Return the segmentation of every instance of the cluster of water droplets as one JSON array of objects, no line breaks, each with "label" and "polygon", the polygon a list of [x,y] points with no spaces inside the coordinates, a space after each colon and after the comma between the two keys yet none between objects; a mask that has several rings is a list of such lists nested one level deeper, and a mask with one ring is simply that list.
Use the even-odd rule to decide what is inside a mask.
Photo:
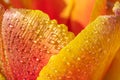
[{"label": "cluster of water droplets", "polygon": [[[3,31],[4,39],[6,47],[5,46],[7,53],[6,55],[9,61],[11,61],[10,64],[13,65],[14,63],[14,66],[11,66],[13,70],[13,75],[18,75],[15,77],[25,76],[23,75],[29,76],[33,76],[37,77],[36,72],[38,75],[40,68],[40,67],[44,66],[44,62],[44,61],[41,60],[45,60],[47,54],[50,58],[51,54],[57,53],[74,38],[74,37],[73,33],[68,32],[67,27],[64,25],[58,25],[58,23],[54,20],[49,20],[49,17],[45,14],[41,12],[37,11],[32,11],[20,9],[10,9],[10,11],[6,12],[6,17],[3,22]],[[22,72],[25,74],[16,74],[20,72]],[[25,77],[21,79],[28,78],[26,77]],[[11,14],[12,15],[7,15],[7,14]],[[42,62],[43,64],[41,64]],[[57,72],[56,70],[55,72]],[[22,67],[19,67],[20,66]]]}]

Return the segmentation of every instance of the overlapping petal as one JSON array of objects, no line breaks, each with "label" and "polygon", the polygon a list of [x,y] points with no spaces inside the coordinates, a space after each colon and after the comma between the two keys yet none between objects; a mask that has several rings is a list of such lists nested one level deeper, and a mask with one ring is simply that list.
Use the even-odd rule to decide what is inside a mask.
[{"label": "overlapping petal", "polygon": [[[37,9],[41,10],[45,12],[50,15],[50,16],[52,19],[56,19],[58,22],[59,23],[63,23],[69,26],[69,28],[68,29],[76,34],[76,35],[89,23],[90,17],[92,10],[95,0],[83,0],[85,1],[81,0],[28,0],[30,1],[26,0],[10,0],[9,5],[11,5],[16,8],[22,8]],[[2,4],[3,2],[5,0],[2,0]]]},{"label": "overlapping petal", "polygon": [[120,80],[120,48],[117,52],[115,57],[111,64],[111,65],[108,71],[105,76],[104,80]]},{"label": "overlapping petal", "polygon": [[62,24],[58,25],[56,21],[57,20],[50,20],[47,14],[44,13],[40,11],[36,10],[18,9],[13,9],[13,8],[5,11],[4,16],[2,23],[2,32],[1,30],[2,36],[3,44],[2,48],[4,49],[3,52],[4,55],[0,56],[1,58],[2,56],[2,66],[3,72],[7,79],[8,80],[21,80],[26,79],[31,80],[29,79],[35,80],[37,77],[41,69],[48,61],[50,57],[51,56],[57,53],[65,46],[74,38],[74,34],[68,31],[66,26]]},{"label": "overlapping petal", "polygon": [[[116,1],[120,1],[120,0],[96,0],[96,2],[92,13],[91,20],[92,21],[97,17],[101,15],[110,14],[112,14],[112,10],[111,12],[113,6],[115,2]],[[110,68],[107,73],[105,77],[105,80],[114,80],[112,79],[117,80],[119,80],[120,79],[119,75],[120,73],[120,69],[117,67],[120,67],[119,65],[120,65],[118,57],[119,58],[120,58],[119,53],[120,53],[119,50],[116,54],[116,56],[113,61],[110,67]],[[120,15],[119,14],[119,3],[116,3],[118,4],[114,7],[116,10],[116,14]]]},{"label": "overlapping petal", "polygon": [[5,10],[3,6],[1,4],[0,7],[0,80],[5,80],[4,76],[1,74],[2,66],[1,68],[2,64],[2,56],[1,58],[3,51],[3,49],[2,46],[3,48],[2,43],[3,42],[2,39],[1,35],[2,37],[1,30],[2,32],[1,28],[3,15]]},{"label": "overlapping petal", "polygon": [[[103,19],[100,16],[99,19],[95,20],[99,15],[112,14],[112,9],[113,5],[116,0],[96,0],[95,5],[91,18],[91,23],[93,20],[97,21],[92,23],[87,27],[92,27],[89,31],[89,29],[85,29],[86,31],[81,32],[82,38],[78,37],[73,41],[55,57],[53,56],[48,64],[47,68],[47,70],[45,66],[45,72],[43,68],[43,73],[41,72],[42,76],[45,76],[45,78],[40,76],[40,79],[45,79],[49,80],[54,79],[66,79],[64,80],[73,79],[81,79],[85,80],[90,79],[95,80],[103,77],[104,74],[109,66],[109,65],[113,59],[114,58],[114,60],[105,78],[105,80],[114,80],[112,79],[120,80],[119,75],[120,71],[119,66],[120,64],[118,63],[119,59],[119,50],[115,58],[114,57],[118,48],[119,45],[117,45],[116,42],[119,44],[119,32],[115,32],[117,31],[120,22],[118,21],[119,19],[118,14],[119,16],[119,11],[115,12],[117,16],[105,17],[105,20],[101,20]],[[1,52],[0,56],[2,56],[1,60],[0,65],[1,66],[3,66],[4,73],[8,78],[9,79],[15,79],[19,77],[20,77],[20,80],[24,78],[30,79],[33,78],[35,79],[38,75],[38,73],[45,64],[46,64],[50,57],[52,55],[59,52],[61,48],[62,48],[74,38],[72,34],[69,35],[69,33],[64,35],[64,30],[64,28],[66,32],[66,29],[64,25],[58,25],[56,21],[54,20],[50,21],[48,16],[43,15],[39,18],[42,20],[37,19],[38,15],[36,15],[40,12],[27,10],[19,9],[11,9],[6,11],[7,12],[3,15],[5,16],[2,27],[2,32],[0,27],[0,31],[3,33],[1,34],[0,35],[0,52]],[[24,0],[9,0],[12,2],[4,2],[4,0],[1,0],[0,3],[1,3],[7,8],[13,6],[13,7],[22,8],[39,9],[49,14],[52,19],[57,19],[59,23],[63,23],[69,25],[68,29],[73,32],[77,35],[89,22],[91,13],[93,6],[95,0],[83,0],[85,1],[79,0],[38,0],[28,0],[30,1]],[[95,40],[105,45],[94,45],[94,43],[91,37],[95,37]],[[97,56],[91,55],[93,53],[97,53],[98,50],[99,52],[98,53],[105,54],[100,58],[99,59],[98,56],[102,56],[97,54]],[[41,45],[37,45],[40,40],[41,43],[41,38],[39,34],[43,34],[46,39],[42,39],[42,43],[39,44]],[[85,46],[83,47],[76,47],[76,46],[80,39],[81,46],[82,45],[86,44],[88,47]],[[59,64],[56,62],[61,62],[61,60],[63,60],[61,64],[59,65],[63,67],[63,71],[59,67],[55,67]],[[105,32],[106,29],[110,30],[113,29],[113,32],[112,32],[108,34],[103,32]],[[43,26],[39,29],[38,29],[36,21],[41,22],[40,26]],[[52,25],[50,31],[45,31],[48,29],[42,27],[50,26]],[[100,33],[98,35],[100,39],[96,38],[96,36],[92,35],[90,35],[94,33],[95,34]],[[108,42],[112,40],[114,44],[110,44],[105,41],[109,41]],[[56,34],[54,35],[52,34],[57,33],[57,35],[61,35],[61,38],[60,36],[56,38]],[[18,67],[22,64],[24,66],[21,66],[22,70],[21,71]],[[113,28],[109,29],[111,26],[115,26],[115,31]],[[100,46],[105,49],[103,50],[99,50]],[[41,52],[41,55],[36,56],[36,54]],[[26,17],[25,18],[22,16],[26,16],[29,21],[28,20],[26,22]],[[74,63],[78,61],[76,60],[80,60],[80,64],[79,62],[75,64]],[[100,31],[98,26],[102,26],[102,27]],[[28,55],[28,53],[35,53],[35,56],[34,54]],[[59,42],[59,47],[56,43],[56,41]],[[33,35],[33,40],[29,38]],[[84,38],[84,36],[88,36],[88,39]],[[96,49],[91,48],[90,44],[95,48]],[[22,45],[26,49],[22,50]],[[30,68],[28,67],[31,63],[32,67]],[[78,73],[83,77],[78,77]],[[63,28],[63,32],[59,32],[59,30],[62,30]],[[78,57],[76,59],[76,55],[73,54],[76,53]],[[43,63],[37,63],[37,60]],[[36,33],[39,32],[35,36],[34,30]],[[51,62],[56,59],[55,63]],[[72,55],[69,56],[68,53],[71,53]],[[106,25],[104,26],[104,21],[105,21]],[[93,32],[91,32],[95,30],[97,33]],[[24,57],[28,59],[23,59],[22,57]],[[62,58],[63,56],[65,59],[64,61]],[[52,53],[47,55],[46,54],[46,53]],[[109,26],[107,29],[105,26]],[[105,38],[105,36],[107,34],[107,38]],[[19,44],[16,44],[20,42],[23,42]],[[33,61],[36,61],[36,63],[33,63]],[[4,62],[3,65],[1,65],[2,62]],[[48,69],[52,69],[49,72]],[[76,72],[75,69],[79,69]],[[21,74],[22,71],[25,74]],[[52,75],[48,74],[52,72]],[[63,35],[65,38],[66,39],[63,39]],[[27,63],[26,65],[26,60],[28,60]],[[2,15],[3,14],[4,10],[3,9]],[[102,35],[102,33],[106,34],[104,35]],[[84,39],[86,41],[81,41]],[[88,53],[90,52],[88,51],[94,51],[92,52]],[[113,38],[114,38],[116,39],[114,41]],[[92,43],[87,43],[87,42],[91,42]],[[17,57],[12,57],[12,56],[16,56]],[[2,19],[1,15],[0,18],[1,19]],[[15,27],[17,24],[17,28]],[[61,29],[57,29],[61,27]],[[98,31],[96,30],[98,27]],[[89,68],[87,67],[85,66],[89,66]],[[108,46],[108,48],[105,47]],[[107,50],[110,49],[110,51]],[[95,63],[98,62],[98,64]],[[78,71],[81,70],[81,72]],[[45,18],[45,23],[44,21]],[[30,31],[32,30],[33,32]],[[4,46],[4,51],[3,49]],[[40,51],[42,50],[43,52]],[[28,51],[33,51],[31,52]],[[111,54],[108,53],[113,53]],[[54,64],[52,65],[49,64]],[[73,66],[70,65],[72,64]],[[93,64],[94,66],[91,65]],[[101,66],[99,67],[96,66]],[[116,28],[117,25],[117,29]]]},{"label": "overlapping petal", "polygon": [[43,68],[38,77],[37,80],[76,80],[101,80],[113,59],[116,53],[120,46],[119,43],[120,45],[120,16],[116,16],[116,13],[115,15],[103,16],[98,17],[95,21],[88,25],[80,34],[65,47],[56,55],[51,57],[47,65]]}]

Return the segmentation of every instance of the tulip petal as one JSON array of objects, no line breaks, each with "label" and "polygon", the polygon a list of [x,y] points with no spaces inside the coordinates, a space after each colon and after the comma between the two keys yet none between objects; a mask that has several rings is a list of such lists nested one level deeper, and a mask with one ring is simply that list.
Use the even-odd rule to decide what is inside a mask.
[{"label": "tulip petal", "polygon": [[0,0],[0,5],[1,3],[4,7],[5,8],[9,8],[11,5],[10,0]]},{"label": "tulip petal", "polygon": [[106,75],[105,76],[104,80],[120,80],[120,48],[117,52],[115,57]]},{"label": "tulip petal", "polygon": [[[24,0],[16,0],[18,1],[14,0],[11,0],[12,5],[17,8],[24,8],[37,9],[41,10],[46,13],[50,15],[50,18],[54,19],[58,19],[57,20],[60,24],[61,22],[64,23],[66,22],[68,17],[66,19],[66,16],[68,16],[69,16],[70,12],[69,14],[69,10],[67,14],[68,15],[65,14],[65,17],[60,15],[65,8],[69,5],[68,2],[68,0],[28,0],[30,1]],[[70,1],[72,2],[74,0]]]},{"label": "tulip petal", "polygon": [[[3,6],[1,4],[0,6],[0,31],[1,33],[1,27],[3,16],[5,10]],[[2,43],[2,35],[0,32],[0,57],[1,57],[3,52],[3,49],[2,46],[3,48]],[[1,58],[0,59],[0,71],[1,69],[1,64],[2,66]]]},{"label": "tulip petal", "polygon": [[98,17],[95,21],[88,25],[80,34],[65,47],[59,52],[60,53],[51,57],[48,63],[41,71],[37,80],[101,80],[106,71],[113,59],[117,50],[119,49],[120,45],[119,46],[120,42],[120,16],[113,15],[110,15],[106,16],[102,16]]},{"label": "tulip petal", "polygon": [[83,0],[85,1],[81,0],[74,0],[74,4],[73,8],[71,12],[70,20],[71,28],[70,28],[72,32],[75,32],[73,33],[77,34],[85,27],[86,27],[89,22],[90,18],[90,17],[94,3],[95,0]]},{"label": "tulip petal", "polygon": [[[0,6],[0,31],[1,33],[1,27],[3,16],[5,10],[3,6],[1,4]],[[2,56],[3,52],[2,40],[1,36],[3,35],[0,33],[0,57]],[[0,76],[0,80],[5,80],[4,76],[1,74],[1,70],[2,62],[2,58],[0,58]]]},{"label": "tulip petal", "polygon": [[47,63],[50,57],[51,56],[57,53],[74,38],[74,34],[70,32],[67,31],[67,27],[66,26],[62,24],[58,25],[56,21],[57,20],[50,20],[47,14],[37,10],[33,10],[15,9],[9,9],[5,11],[5,12],[2,24],[2,31],[3,41],[5,60],[3,63],[3,69],[4,73],[7,78],[7,80],[22,80],[26,79],[31,80],[35,80],[39,74],[39,72],[43,66]]},{"label": "tulip petal", "polygon": [[106,3],[107,5],[107,0],[95,0],[95,4],[91,15],[91,20],[90,18],[91,22],[95,20],[98,16],[103,15],[107,14],[106,13],[106,8],[107,10],[106,6],[107,7]]},{"label": "tulip petal", "polygon": [[[116,54],[114,59],[106,75],[105,76],[104,80],[120,80],[120,49],[119,49]],[[117,14],[115,15],[120,15],[119,10],[120,12],[120,3],[118,2],[116,2],[115,7],[114,6],[113,11]]]},{"label": "tulip petal", "polygon": [[0,80],[6,80],[2,74],[0,72]]},{"label": "tulip petal", "polygon": [[59,23],[63,23],[69,26],[69,28],[68,29],[76,34],[76,35],[89,23],[90,17],[92,10],[95,0],[88,0],[90,1],[86,0],[82,1],[83,0],[38,0],[40,1],[36,0],[29,0],[29,2],[26,0],[11,0],[11,3],[14,7],[19,8],[25,8],[38,9],[43,11],[50,15],[50,16],[52,19],[56,19],[58,22]]},{"label": "tulip petal", "polygon": [[120,1],[120,0],[95,0],[95,4],[93,9],[92,12],[90,20],[91,22],[95,20],[98,16],[103,15],[108,15],[113,13],[112,10],[113,7],[116,1]]}]

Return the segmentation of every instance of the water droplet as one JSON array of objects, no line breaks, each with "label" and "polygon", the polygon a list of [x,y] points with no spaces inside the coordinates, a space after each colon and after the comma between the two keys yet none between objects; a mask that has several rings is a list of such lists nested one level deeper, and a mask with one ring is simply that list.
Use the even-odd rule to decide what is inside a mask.
[{"label": "water droplet", "polygon": [[81,60],[79,56],[77,59],[79,62]]},{"label": "water droplet", "polygon": [[22,79],[25,80],[26,80],[26,78]]},{"label": "water droplet", "polygon": [[57,38],[57,35],[55,34],[51,35],[56,38]]},{"label": "water droplet", "polygon": [[52,40],[51,39],[50,44],[55,44],[55,42],[56,41]]},{"label": "water droplet", "polygon": [[35,41],[34,39],[33,43],[37,43],[36,39]]},{"label": "water droplet", "polygon": [[39,34],[40,30],[36,30],[35,33],[38,34]]},{"label": "water droplet", "polygon": [[49,53],[51,52],[47,51],[48,54],[51,54]]},{"label": "water droplet", "polygon": [[68,62],[65,63],[69,66],[71,64]]},{"label": "water droplet", "polygon": [[9,23],[9,27],[12,28],[14,26],[10,24]]},{"label": "water droplet", "polygon": [[56,73],[59,71],[55,70],[55,74]]},{"label": "water droplet", "polygon": [[52,78],[52,75],[51,74],[47,74],[47,78],[50,79]]},{"label": "water droplet", "polygon": [[27,21],[27,18],[23,17],[23,20],[26,21]]},{"label": "water droplet", "polygon": [[70,52],[70,49],[68,48],[65,50],[68,52]]},{"label": "water droplet", "polygon": [[39,61],[39,58],[36,58],[36,61]]},{"label": "water droplet", "polygon": [[22,62],[24,61],[20,60],[21,63],[24,63]]},{"label": "water droplet", "polygon": [[40,35],[39,37],[41,40],[42,36],[42,35]]},{"label": "water droplet", "polygon": [[61,48],[62,47],[58,47],[57,50],[60,50]]}]

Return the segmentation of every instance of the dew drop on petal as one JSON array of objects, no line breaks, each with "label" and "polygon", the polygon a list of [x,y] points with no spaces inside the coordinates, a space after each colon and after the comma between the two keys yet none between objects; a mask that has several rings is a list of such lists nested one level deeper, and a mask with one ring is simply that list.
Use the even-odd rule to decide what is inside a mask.
[{"label": "dew drop on petal", "polygon": [[14,26],[10,24],[9,23],[9,27],[12,28]]},{"label": "dew drop on petal", "polygon": [[81,60],[80,57],[77,57],[77,60],[80,61]]}]

